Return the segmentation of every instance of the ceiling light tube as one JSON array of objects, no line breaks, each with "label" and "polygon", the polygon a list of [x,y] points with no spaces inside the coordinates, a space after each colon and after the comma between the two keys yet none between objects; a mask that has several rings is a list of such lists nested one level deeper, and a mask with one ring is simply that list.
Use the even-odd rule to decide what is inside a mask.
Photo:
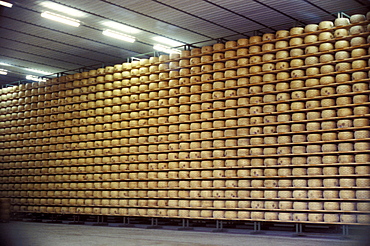
[{"label": "ceiling light tube", "polygon": [[13,4],[5,1],[0,1],[0,5],[10,8],[12,8]]},{"label": "ceiling light tube", "polygon": [[49,9],[55,11],[67,14],[69,16],[80,17],[84,17],[87,15],[84,13],[76,9],[68,7],[64,5],[55,3],[53,2],[48,1],[44,2],[41,2],[40,5]]},{"label": "ceiling light tube", "polygon": [[28,68],[25,69],[25,70],[40,74],[49,75],[53,73],[49,72],[48,72],[40,70]]},{"label": "ceiling light tube", "polygon": [[126,25],[111,21],[106,21],[108,22],[103,22],[103,26],[104,25],[109,28],[112,28],[121,31],[125,33],[134,34],[140,33],[140,30]]},{"label": "ceiling light tube", "polygon": [[7,75],[8,71],[4,69],[0,69],[0,75]]},{"label": "ceiling light tube", "polygon": [[57,14],[47,11],[41,14],[42,17],[59,22],[69,25],[77,27],[80,26],[80,22],[79,20],[67,17]]},{"label": "ceiling light tube", "polygon": [[111,37],[128,42],[133,43],[135,42],[136,38],[132,36],[117,32],[110,30],[105,30],[104,32],[103,30],[103,35],[105,35]]},{"label": "ceiling light tube", "polygon": [[5,66],[12,66],[10,64],[6,63],[0,62],[0,65]]},{"label": "ceiling light tube", "polygon": [[153,49],[159,51],[171,54],[173,53],[177,53],[180,54],[181,52],[180,50],[171,48],[171,47],[166,46],[158,44],[157,44],[153,46]]},{"label": "ceiling light tube", "polygon": [[155,37],[152,38],[152,39],[158,42],[168,45],[172,47],[181,46],[185,44],[182,43],[165,37],[157,36]]},{"label": "ceiling light tube", "polygon": [[42,81],[46,81],[46,79],[45,78],[41,78],[37,76],[31,75],[27,75],[26,78],[28,80],[40,82]]}]

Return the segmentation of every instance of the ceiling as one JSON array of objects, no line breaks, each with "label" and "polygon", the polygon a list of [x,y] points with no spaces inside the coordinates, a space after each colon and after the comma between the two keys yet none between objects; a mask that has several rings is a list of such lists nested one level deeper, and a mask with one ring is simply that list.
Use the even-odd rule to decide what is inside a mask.
[{"label": "ceiling", "polygon": [[[239,38],[262,34],[284,29],[288,30],[292,27],[314,23],[318,23],[323,20],[334,20],[339,12],[343,12],[348,15],[359,13],[366,14],[370,9],[370,0],[215,0],[74,0],[5,0],[14,4],[12,8],[0,7],[0,69],[8,69],[8,76],[0,75],[0,86],[25,79],[26,75],[44,76],[40,72],[30,71],[26,68],[45,71],[52,73],[60,73],[65,71],[76,72],[84,67],[88,70],[104,66],[126,62],[131,57],[155,56],[159,53],[153,53],[153,45],[157,43],[152,37],[161,36],[186,44],[196,46],[211,45],[218,41],[235,40]],[[126,27],[118,29],[110,29],[129,34],[136,37],[136,42],[130,43],[102,35],[108,21],[126,25]],[[70,26],[40,17],[43,11],[50,11],[80,20],[82,24],[78,27]],[[58,3],[58,8],[53,10],[49,7]],[[65,13],[65,6],[78,11],[69,10]]]}]

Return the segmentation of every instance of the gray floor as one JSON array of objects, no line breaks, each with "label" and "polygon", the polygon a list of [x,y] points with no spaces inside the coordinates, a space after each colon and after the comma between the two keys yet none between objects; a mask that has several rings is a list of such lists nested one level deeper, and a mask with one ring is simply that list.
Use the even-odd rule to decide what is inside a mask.
[{"label": "gray floor", "polygon": [[222,246],[231,245],[282,246],[328,246],[336,246],[369,245],[366,243],[352,240],[306,237],[298,237],[271,235],[268,233],[261,235],[205,232],[199,231],[185,231],[154,229],[130,228],[123,228],[102,226],[80,225],[54,224],[30,222],[12,222],[0,224],[0,246],[76,246],[81,245],[96,246],[125,245],[150,246],[154,245],[169,246],[208,246],[217,245]]}]

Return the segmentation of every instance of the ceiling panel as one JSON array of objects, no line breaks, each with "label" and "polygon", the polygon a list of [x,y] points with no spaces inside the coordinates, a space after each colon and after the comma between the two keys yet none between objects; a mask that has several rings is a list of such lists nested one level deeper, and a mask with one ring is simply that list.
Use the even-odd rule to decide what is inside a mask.
[{"label": "ceiling panel", "polygon": [[[344,12],[350,15],[358,13],[364,13],[364,11],[368,11],[369,10],[370,2],[367,0],[363,2],[367,2],[367,4],[362,4],[358,3],[361,1],[332,1],[314,0],[310,0],[308,1],[322,8],[327,10],[329,12],[334,14],[340,12]],[[359,10],[363,9],[363,11]]]},{"label": "ceiling panel", "polygon": [[[183,42],[188,43],[190,38],[198,38],[205,39],[206,37],[201,33],[196,34],[192,32],[174,25],[175,22],[169,22],[159,20],[157,17],[147,15],[133,8],[128,7],[121,1],[112,1],[108,2],[104,1],[100,1],[99,6],[86,4],[84,8],[87,11],[99,16],[99,17],[95,19],[95,25],[99,28],[106,28],[101,23],[102,21],[107,19],[131,26],[142,31],[136,35],[141,40],[147,41],[152,44],[150,37],[161,35],[166,35]],[[142,3],[139,1],[134,1],[138,7],[147,5],[148,1]],[[74,5],[79,5],[80,3],[73,0]],[[116,11],[104,11],[104,9],[113,9]],[[165,16],[167,15],[162,13],[161,17]],[[178,37],[184,37],[181,39]],[[178,22],[180,19],[177,19]],[[140,25],[136,24],[140,23]]]},{"label": "ceiling panel", "polygon": [[[149,5],[147,0],[141,5],[139,4],[123,5],[122,1],[111,1],[119,6],[124,10],[134,11],[137,15],[136,21],[145,22],[149,19],[152,19],[146,23],[144,27],[146,29],[153,30],[154,33],[164,33],[170,36],[176,34],[176,40],[187,43],[191,42],[188,36],[189,33],[196,33],[200,38],[205,39],[213,38],[210,34],[211,31],[207,28],[211,27],[207,21],[203,21],[196,17],[197,16],[192,16],[178,10],[162,4],[158,3],[154,1],[150,1]],[[191,2],[189,5],[193,4]]]},{"label": "ceiling panel", "polygon": [[[288,30],[300,21],[304,23],[317,23],[323,20],[333,20],[339,11],[343,11],[349,15],[357,13],[365,14],[369,9],[370,1],[366,0],[264,0],[199,0],[195,1],[173,0],[68,0],[14,0],[13,8],[0,7],[0,41],[0,69],[4,68],[10,71],[8,76],[0,76],[0,84],[23,80],[26,74],[42,75],[25,70],[25,68],[32,68],[57,73],[66,70],[77,70],[82,67],[98,67],[125,62],[131,57],[143,54],[151,55],[155,54],[152,47],[156,42],[153,37],[160,36],[196,46],[211,45],[218,40],[233,40],[266,32],[272,32],[282,29]],[[127,28],[110,27],[115,30],[135,36],[137,40],[135,43],[128,43],[102,35],[102,31],[108,28],[106,22],[114,22],[135,28],[139,31],[135,34]],[[64,25],[41,17],[42,11],[52,11],[74,18],[78,18],[81,22],[81,26],[77,28]],[[52,10],[44,4],[59,4],[58,9]],[[5,67],[1,62],[13,64],[9,67]],[[72,8],[65,13],[61,12],[66,7]],[[78,15],[73,15],[75,10]]]}]

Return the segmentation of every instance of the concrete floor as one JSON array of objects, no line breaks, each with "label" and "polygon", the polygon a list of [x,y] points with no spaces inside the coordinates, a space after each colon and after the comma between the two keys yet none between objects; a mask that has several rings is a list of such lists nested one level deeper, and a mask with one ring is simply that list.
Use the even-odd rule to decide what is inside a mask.
[{"label": "concrete floor", "polygon": [[263,235],[206,232],[202,231],[185,231],[154,229],[132,228],[125,228],[102,226],[80,225],[54,224],[30,222],[12,222],[0,224],[0,246],[81,246],[112,246],[110,245],[149,246],[157,245],[164,246],[226,246],[230,245],[237,246],[241,245],[252,246],[278,246],[282,245],[287,246],[351,246],[368,245],[369,241],[357,240],[359,241],[345,239],[304,237],[278,236],[267,233]]}]

